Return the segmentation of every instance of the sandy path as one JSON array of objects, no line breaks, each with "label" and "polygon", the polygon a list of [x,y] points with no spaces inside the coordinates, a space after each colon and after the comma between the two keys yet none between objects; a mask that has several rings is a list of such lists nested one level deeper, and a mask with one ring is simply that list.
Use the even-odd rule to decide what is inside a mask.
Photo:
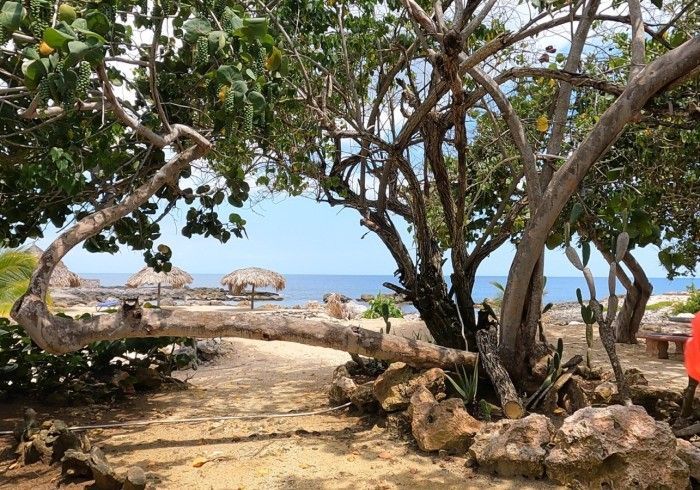
[{"label": "sandy path", "polygon": [[[344,411],[307,417],[165,425],[89,431],[90,439],[102,448],[115,466],[140,465],[149,473],[155,488],[180,489],[304,489],[483,488],[551,488],[543,482],[500,479],[478,474],[465,467],[462,458],[442,458],[421,452],[411,443],[393,439],[374,417],[361,417]],[[350,359],[344,352],[283,342],[268,343],[238,339],[226,340],[226,352],[213,363],[197,370],[179,373],[178,377],[188,377],[192,387],[185,391],[168,391],[136,397],[114,407],[96,406],[68,409],[37,407],[41,418],[59,417],[71,424],[153,419],[318,410],[327,407],[327,389],[334,367]],[[652,384],[682,389],[686,380],[681,358],[672,354],[669,361],[647,358],[642,345],[618,345],[624,368],[635,367],[643,370]],[[56,470],[34,465],[0,475],[0,488],[55,488]],[[584,325],[548,325],[546,331],[549,341],[564,338],[566,358],[578,353],[586,355]],[[413,339],[417,331],[425,338],[424,326],[421,321],[392,320],[393,332]],[[7,405],[0,408],[0,421],[2,428],[11,427],[22,407]],[[605,353],[595,333],[594,363],[607,365]],[[5,449],[0,460],[0,473],[12,457],[7,448],[11,442],[7,438],[0,442]],[[362,326],[377,329],[383,324],[381,320],[361,320]],[[198,457],[209,461],[199,468],[192,465]]]},{"label": "sandy path", "polygon": [[[414,444],[392,439],[373,417],[361,417],[343,413],[279,419],[214,422],[180,425],[157,425],[132,429],[91,430],[90,440],[101,447],[115,466],[140,465],[150,474],[156,488],[181,489],[302,489],[485,488],[553,488],[543,483],[501,479],[480,475],[465,467],[463,458],[441,458],[418,451]],[[328,407],[326,391],[334,367],[349,359],[346,353],[282,342],[270,343],[232,339],[227,353],[216,362],[195,372],[179,373],[191,377],[192,388],[185,391],[167,392],[138,397],[114,408],[94,407],[69,410],[41,409],[41,416],[60,416],[70,423],[91,421],[138,420],[162,417],[177,418],[268,412],[310,411]],[[6,473],[0,487],[24,489],[55,488],[56,471],[34,466]],[[192,465],[200,457],[212,460],[198,468]],[[5,408],[1,425],[8,426],[9,407]]]}]

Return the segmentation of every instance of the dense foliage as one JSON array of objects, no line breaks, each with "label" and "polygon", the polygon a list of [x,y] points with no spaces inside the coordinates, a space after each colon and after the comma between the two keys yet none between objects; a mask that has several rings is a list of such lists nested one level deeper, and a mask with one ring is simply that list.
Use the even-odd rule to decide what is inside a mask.
[{"label": "dense foliage", "polygon": [[54,2],[31,0],[29,9],[17,1],[2,2],[0,46],[0,155],[4,163],[0,169],[0,204],[4,213],[0,225],[0,239],[5,246],[15,247],[25,240],[41,237],[48,222],[58,227],[120,201],[153,176],[169,160],[187,148],[183,136],[211,145],[201,165],[181,171],[182,186],[172,181],[134,211],[86,241],[83,246],[90,251],[115,252],[122,244],[143,251],[149,265],[168,267],[169,249],[155,250],[154,243],[160,236],[160,220],[177,205],[186,205],[183,234],[211,236],[223,242],[242,234],[245,221],[236,211],[223,218],[217,211],[226,200],[230,206],[241,207],[250,190],[245,178],[251,162],[247,147],[264,138],[287,63],[268,30],[267,19],[249,16],[242,5],[230,1],[152,2]]},{"label": "dense foliage", "polygon": [[77,352],[56,356],[48,353],[39,348],[21,327],[11,324],[8,319],[0,317],[0,400],[15,396],[30,397],[40,397],[44,402],[60,404],[78,404],[108,401],[134,392],[156,388],[165,382],[174,382],[170,375],[174,369],[186,366],[192,362],[192,358],[186,354],[171,355],[170,351],[162,352],[162,348],[179,340],[169,337],[96,342]]}]

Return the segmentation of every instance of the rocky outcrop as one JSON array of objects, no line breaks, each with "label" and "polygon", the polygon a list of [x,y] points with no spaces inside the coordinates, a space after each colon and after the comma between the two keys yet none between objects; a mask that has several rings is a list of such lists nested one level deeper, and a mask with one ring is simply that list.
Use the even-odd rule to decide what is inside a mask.
[{"label": "rocky outcrop", "polygon": [[667,423],[654,421],[642,407],[614,405],[602,408],[584,408],[567,418],[552,440],[554,445],[545,460],[547,476],[558,483],[575,487],[598,488],[602,487],[617,488],[685,488],[688,483],[689,472],[687,464],[676,454],[676,439]]},{"label": "rocky outcrop", "polygon": [[554,427],[546,416],[538,414],[533,414],[524,418],[515,420],[502,420],[492,424],[486,424],[476,436],[469,450],[471,455],[482,470],[502,476],[523,476],[533,478],[539,478],[543,476],[545,471],[544,464],[548,446],[554,433]]},{"label": "rocky outcrop", "polygon": [[480,430],[482,423],[472,417],[465,409],[462,400],[453,398],[437,402],[430,391],[425,386],[419,386],[414,393],[410,401],[410,408],[408,412],[411,419],[411,431],[421,450],[426,451],[438,451],[443,450],[455,453],[462,453],[466,451],[471,443],[475,434]]},{"label": "rocky outcrop", "polygon": [[[77,287],[75,288],[52,288],[52,299],[55,306],[63,308],[78,305],[86,305],[93,306],[100,302],[112,299],[122,300],[130,298],[139,297],[142,303],[148,301],[154,304],[156,297],[157,290],[152,287],[131,288],[117,287]],[[161,291],[161,305],[177,305],[185,303],[190,304],[222,304],[226,301],[250,301],[250,295],[244,293],[238,296],[231,296],[225,288],[188,288],[174,289],[163,287]],[[262,291],[255,294],[255,301],[280,301],[284,299],[277,293]]]},{"label": "rocky outcrop", "polygon": [[19,456],[19,460],[21,464],[30,464],[41,461],[45,464],[50,465],[61,460],[65,453],[69,450],[81,450],[86,449],[85,443],[73,432],[68,429],[66,424],[60,420],[47,421],[43,423],[40,429],[29,429],[22,435],[22,439],[16,451]]},{"label": "rocky outcrop", "polygon": [[421,373],[416,371],[404,363],[398,362],[390,365],[388,369],[378,377],[374,383],[374,395],[384,410],[388,412],[403,410],[408,407],[412,396],[421,385],[434,395],[445,391],[445,374],[441,369],[437,368],[430,369]]}]

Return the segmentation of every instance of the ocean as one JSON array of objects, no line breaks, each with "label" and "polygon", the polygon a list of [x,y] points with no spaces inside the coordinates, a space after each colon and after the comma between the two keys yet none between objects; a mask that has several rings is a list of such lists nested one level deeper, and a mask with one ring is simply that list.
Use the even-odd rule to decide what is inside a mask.
[{"label": "ocean", "polygon": [[[280,294],[284,299],[276,304],[291,305],[304,304],[309,301],[322,301],[323,295],[332,292],[337,292],[356,299],[365,294],[388,293],[392,292],[381,285],[385,282],[398,283],[393,276],[371,275],[310,275],[286,274],[287,286]],[[581,288],[587,298],[585,280],[581,277],[548,277],[544,302],[560,303],[576,300],[575,288]],[[700,279],[686,278],[677,278],[671,281],[665,278],[650,278],[655,294],[667,292],[683,292],[691,283],[700,286]],[[497,288],[490,283],[495,281],[505,285],[507,278],[504,276],[476,276],[473,298],[478,302],[485,298],[494,297],[498,294]],[[80,273],[82,277],[99,280],[102,286],[123,286],[130,274],[114,273]],[[194,280],[190,287],[221,287],[219,281],[222,275],[214,274],[192,274]],[[595,278],[599,298],[607,297],[607,278]],[[624,294],[624,288],[618,284],[617,293]]]}]

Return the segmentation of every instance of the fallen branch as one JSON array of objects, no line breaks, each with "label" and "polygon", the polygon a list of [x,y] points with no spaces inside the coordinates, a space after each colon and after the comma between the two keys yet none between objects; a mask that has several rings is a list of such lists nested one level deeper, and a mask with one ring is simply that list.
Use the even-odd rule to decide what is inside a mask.
[{"label": "fallen branch", "polygon": [[493,385],[499,397],[504,415],[511,419],[516,419],[521,418],[524,414],[524,409],[522,403],[508,374],[501,362],[497,352],[497,336],[495,327],[487,330],[479,330],[476,334],[476,341],[479,352],[481,356],[481,362]]},{"label": "fallen branch", "polygon": [[475,364],[476,354],[392,335],[387,335],[354,326],[344,326],[325,321],[294,318],[268,312],[198,312],[176,309],[123,309],[117,314],[96,316],[89,319],[78,320],[52,315],[40,297],[29,293],[22,299],[21,306],[15,310],[15,319],[20,323],[39,346],[50,352],[59,354],[77,350],[91,342],[126,338],[171,336],[193,338],[235,337],[269,341],[286,341],[334,349],[387,361],[400,361],[418,368],[433,367],[450,368],[456,364],[471,367]]}]

